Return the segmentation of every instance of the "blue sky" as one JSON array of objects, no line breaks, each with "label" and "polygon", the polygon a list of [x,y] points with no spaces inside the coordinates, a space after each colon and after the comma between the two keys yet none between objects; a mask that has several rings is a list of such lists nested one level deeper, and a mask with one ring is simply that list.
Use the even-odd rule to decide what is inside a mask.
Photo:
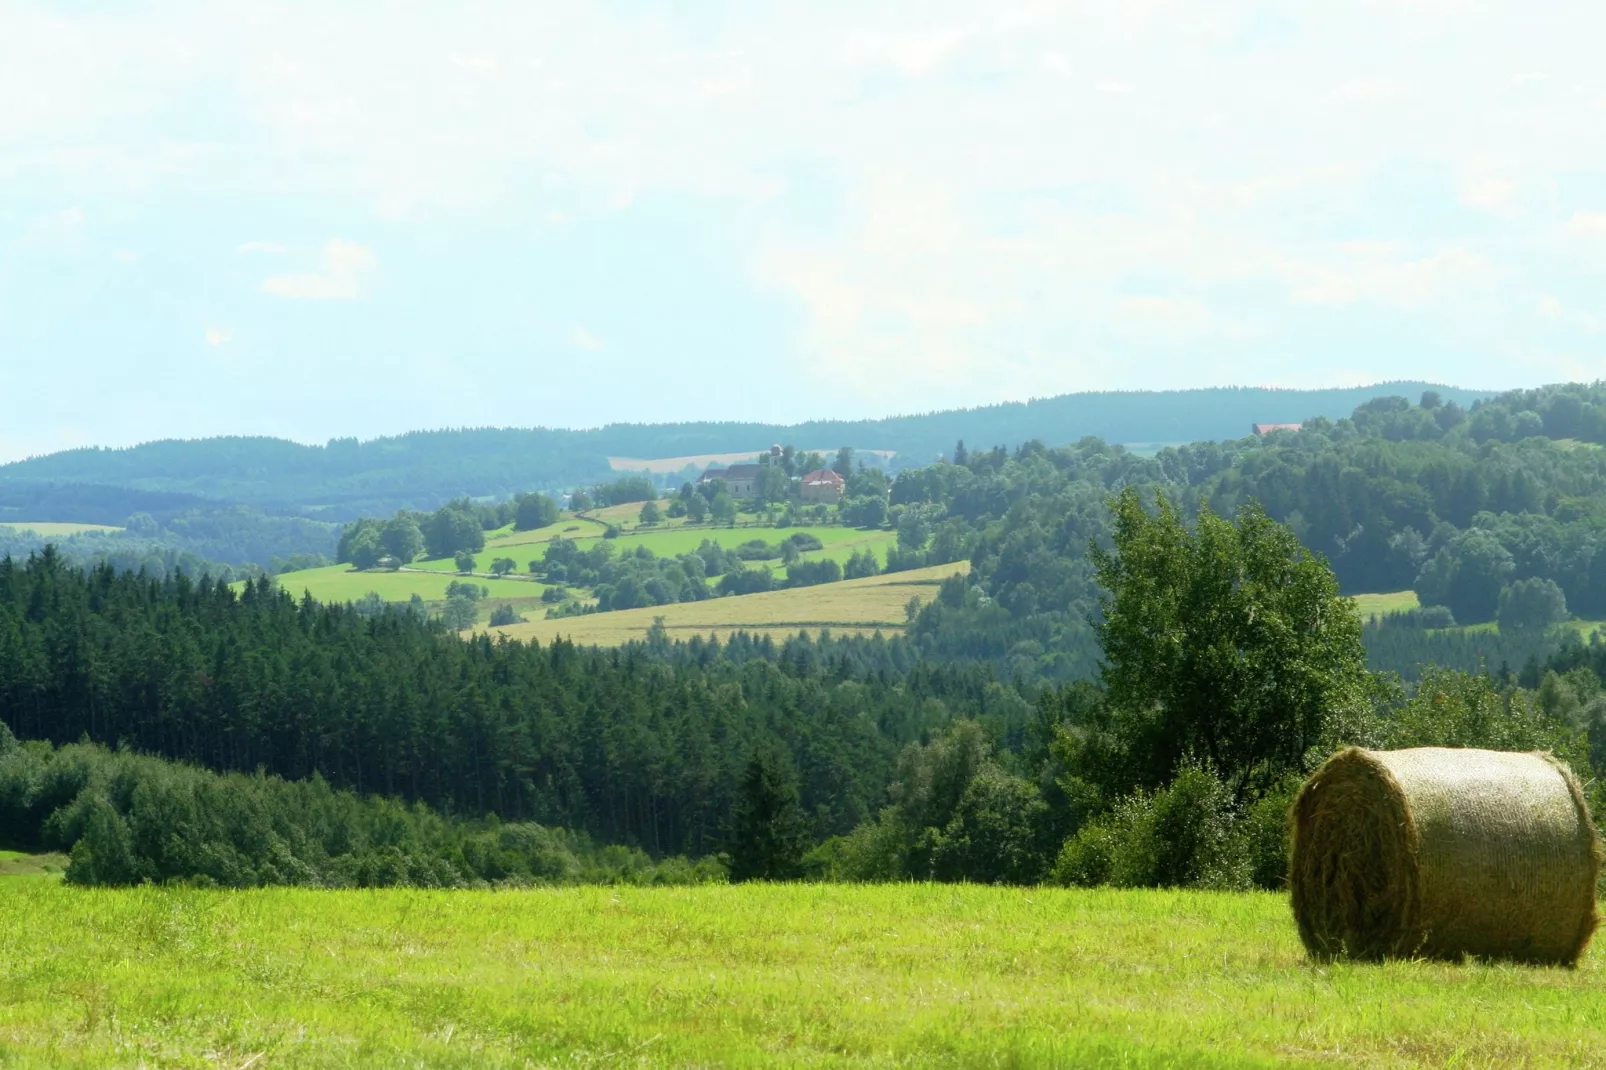
[{"label": "blue sky", "polygon": [[308,441],[440,426],[883,415],[1091,389],[1253,384],[1316,386],[1415,377],[1491,388],[1606,375],[1606,70],[1597,61],[1606,13],[1599,5],[1437,0],[986,3],[304,3],[0,2],[0,460],[77,445],[229,433],[271,433]]}]

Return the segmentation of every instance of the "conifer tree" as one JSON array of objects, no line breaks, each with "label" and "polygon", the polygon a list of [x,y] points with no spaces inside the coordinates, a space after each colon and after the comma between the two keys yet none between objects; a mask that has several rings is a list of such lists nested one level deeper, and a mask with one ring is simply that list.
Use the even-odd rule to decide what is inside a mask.
[{"label": "conifer tree", "polygon": [[761,751],[751,759],[744,774],[733,816],[730,849],[730,879],[734,882],[757,880],[776,881],[794,879],[802,874],[802,859],[810,840],[806,819],[799,807],[796,782],[778,759]]}]

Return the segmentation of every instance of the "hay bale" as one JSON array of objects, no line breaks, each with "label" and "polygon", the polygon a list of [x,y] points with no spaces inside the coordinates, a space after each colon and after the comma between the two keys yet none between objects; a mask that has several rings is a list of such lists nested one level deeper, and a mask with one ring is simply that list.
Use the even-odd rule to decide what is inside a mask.
[{"label": "hay bale", "polygon": [[1349,748],[1333,756],[1302,786],[1291,812],[1293,843],[1290,880],[1293,907],[1302,941],[1312,956],[1374,959],[1415,956],[1458,959],[1466,955],[1572,965],[1585,949],[1598,921],[1595,896],[1602,849],[1578,782],[1568,768],[1547,754],[1440,748],[1377,751]]}]

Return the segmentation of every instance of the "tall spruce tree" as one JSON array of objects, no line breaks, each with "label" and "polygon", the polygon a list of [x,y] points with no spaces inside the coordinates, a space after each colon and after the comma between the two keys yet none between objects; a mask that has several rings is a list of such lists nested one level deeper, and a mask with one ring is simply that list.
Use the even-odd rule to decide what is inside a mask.
[{"label": "tall spruce tree", "polygon": [[796,782],[779,759],[760,751],[750,760],[742,780],[732,819],[730,850],[730,878],[732,882],[758,880],[779,881],[793,879],[801,875],[803,858],[810,841],[807,821],[799,805]]}]

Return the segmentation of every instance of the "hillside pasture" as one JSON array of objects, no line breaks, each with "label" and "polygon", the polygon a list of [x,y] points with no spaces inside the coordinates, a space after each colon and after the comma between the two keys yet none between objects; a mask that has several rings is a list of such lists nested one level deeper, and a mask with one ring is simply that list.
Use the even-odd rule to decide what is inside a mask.
[{"label": "hillside pasture", "polygon": [[[447,588],[453,581],[470,579],[449,573],[411,570],[395,571],[383,570],[357,571],[343,564],[282,574],[274,577],[279,586],[298,599],[307,591],[317,601],[331,603],[356,601],[371,592],[377,593],[388,602],[408,602],[415,593],[427,603],[445,602]],[[491,589],[493,596],[502,595],[506,598],[538,600],[545,586],[527,579],[514,578],[496,579],[473,577],[472,581]]]},{"label": "hillside pasture", "polygon": [[[888,548],[896,544],[896,532],[884,530],[866,530],[834,526],[762,527],[685,527],[678,522],[657,527],[638,529],[611,540],[620,554],[632,552],[643,545],[658,557],[672,557],[695,551],[706,538],[728,549],[755,539],[775,544],[798,532],[810,533],[821,540],[824,549],[803,554],[802,560],[834,559],[843,564],[853,552],[869,548],[884,565]],[[518,532],[488,540],[486,548],[475,556],[475,572],[488,573],[495,558],[510,557],[516,562],[516,570],[524,574],[531,560],[539,560],[544,554],[546,545],[556,534],[575,541],[587,550],[602,539],[603,525],[566,520],[538,532]],[[408,568],[452,573],[457,568],[452,558],[416,562]]]},{"label": "hillside pasture", "polygon": [[658,1066],[1056,1066],[1209,1067],[1281,1065],[1594,1066],[1606,1048],[1606,974],[1596,953],[1574,970],[1422,961],[1311,964],[1298,943],[1286,897],[1270,893],[1086,890],[908,883],[873,886],[801,884],[661,888],[599,887],[513,891],[81,889],[46,880],[0,880],[0,1060],[8,1065],[300,1067],[607,1065]]},{"label": "hillside pasture", "polygon": [[1384,616],[1391,613],[1404,612],[1420,608],[1420,603],[1415,592],[1411,590],[1395,592],[1352,595],[1353,601],[1363,621]]},{"label": "hillside pasture", "polygon": [[114,533],[124,531],[122,527],[106,525],[79,523],[24,521],[0,521],[0,530],[7,529],[20,533],[30,533],[41,538],[64,538],[87,533]]},{"label": "hillside pasture", "polygon": [[924,602],[933,599],[945,577],[968,572],[968,561],[809,587],[548,620],[542,619],[495,630],[500,635],[548,643],[559,636],[581,645],[616,645],[643,638],[658,617],[672,638],[729,634],[740,631],[782,638],[803,632],[816,633],[826,628],[834,634],[901,634],[907,625],[906,606],[912,597]]},{"label": "hillside pasture", "polygon": [[[543,528],[526,531],[514,531],[510,526],[486,533],[486,548],[475,555],[475,572],[489,572],[491,564],[498,557],[511,557],[517,562],[518,571],[523,572],[532,558],[539,558],[544,551],[544,545],[555,537],[578,539],[598,538],[605,532],[605,525],[585,517],[565,516],[553,524]],[[429,571],[456,572],[455,557],[415,561],[408,568]]]}]

